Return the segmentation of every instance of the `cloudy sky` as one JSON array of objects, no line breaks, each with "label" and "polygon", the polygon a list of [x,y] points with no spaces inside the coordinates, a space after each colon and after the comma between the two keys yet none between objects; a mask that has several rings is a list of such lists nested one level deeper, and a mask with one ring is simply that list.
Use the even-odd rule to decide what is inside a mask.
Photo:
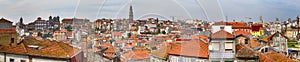
[{"label": "cloudy sky", "polygon": [[[249,17],[255,21],[259,20],[259,16],[263,16],[265,21],[274,21],[276,17],[283,21],[289,18],[295,19],[296,15],[300,15],[300,5],[298,4],[300,0],[133,0],[131,4],[133,5],[134,13],[134,19],[144,19],[148,17],[158,17],[166,19],[171,19],[172,16],[176,19],[199,19],[213,21],[217,21],[224,20],[228,19],[230,21],[235,20],[242,21],[240,20],[249,21]],[[48,19],[49,16],[59,16],[62,18],[69,18],[73,17],[80,18],[85,18],[89,19],[93,21],[100,18],[128,18],[128,14],[130,2],[130,0],[46,0],[48,1],[42,0],[0,0],[0,16],[10,20],[14,22],[18,21],[20,17],[24,18],[25,24],[34,21],[37,17],[41,17],[44,19]]]}]

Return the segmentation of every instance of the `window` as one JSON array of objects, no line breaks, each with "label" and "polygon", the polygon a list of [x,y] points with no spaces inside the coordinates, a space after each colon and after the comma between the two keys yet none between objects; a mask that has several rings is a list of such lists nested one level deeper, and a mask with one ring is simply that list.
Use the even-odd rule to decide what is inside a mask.
[{"label": "window", "polygon": [[204,62],[204,60],[199,60],[196,62]]},{"label": "window", "polygon": [[176,58],[174,57],[169,57],[171,58],[170,62],[176,62]]},{"label": "window", "polygon": [[217,51],[220,50],[220,48],[219,50],[220,46],[219,42],[215,43],[212,43],[213,50]]},{"label": "window", "polygon": [[247,40],[245,38],[245,44],[249,44]]},{"label": "window", "polygon": [[196,59],[191,59],[191,62],[196,62]]},{"label": "window", "polygon": [[14,59],[10,58],[10,62],[14,62]]},{"label": "window", "polygon": [[225,62],[234,62],[231,60],[225,60]]},{"label": "window", "polygon": [[181,62],[183,62],[183,58],[181,56],[178,61]]},{"label": "window", "polygon": [[185,62],[190,62],[190,59],[189,58],[185,58]]},{"label": "window", "polygon": [[225,49],[233,49],[233,43],[229,42],[226,42],[225,47]]},{"label": "window", "polygon": [[22,60],[19,62],[26,62],[26,60]]},{"label": "window", "polygon": [[211,61],[214,62],[221,62],[219,61]]},{"label": "window", "polygon": [[264,52],[268,52],[268,47],[267,49],[266,47]]}]

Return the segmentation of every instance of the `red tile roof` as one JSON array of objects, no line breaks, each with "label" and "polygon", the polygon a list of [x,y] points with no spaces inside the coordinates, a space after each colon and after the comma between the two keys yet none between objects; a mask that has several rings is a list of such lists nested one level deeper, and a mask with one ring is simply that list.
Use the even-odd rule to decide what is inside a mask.
[{"label": "red tile roof", "polygon": [[241,30],[236,30],[238,31],[234,31],[234,35],[236,36],[241,35],[247,36],[248,37],[252,35],[250,34],[252,33]]},{"label": "red tile roof", "polygon": [[126,40],[116,40],[116,42],[114,43],[119,44],[124,43],[128,41]]},{"label": "red tile roof", "polygon": [[[109,48],[106,50],[102,53],[103,52],[98,52],[99,54],[106,58],[111,59],[115,58],[114,53],[118,52],[117,51],[112,45],[113,44],[101,44],[101,47],[104,48]],[[102,50],[101,48],[100,50]]]},{"label": "red tile roof", "polygon": [[45,46],[44,47],[40,46],[42,48],[38,50],[36,50],[32,48],[27,47],[26,49],[27,49],[29,55],[42,56],[47,57],[62,58],[70,58],[76,54],[79,50],[80,49],[77,49],[67,44],[60,42],[53,41],[52,43],[51,41],[51,45]]},{"label": "red tile roof", "polygon": [[113,35],[116,36],[122,36],[122,33],[118,32],[113,32]]},{"label": "red tile roof", "polygon": [[263,26],[262,24],[252,24],[251,26],[251,30],[255,32],[260,30],[264,27]]},{"label": "red tile roof", "polygon": [[250,42],[250,46],[254,48],[260,46],[260,43],[255,39],[250,39],[249,44]]},{"label": "red tile roof", "polygon": [[232,25],[232,28],[235,29],[250,29],[252,27],[247,26],[247,24],[243,22],[226,22],[226,24]]},{"label": "red tile roof", "polygon": [[273,34],[261,39],[262,40],[266,42],[270,45],[270,44],[272,37],[273,37],[277,34],[279,34],[285,38],[288,39],[288,37],[287,37],[283,34],[277,31],[278,32],[276,32]]},{"label": "red tile roof", "polygon": [[14,23],[3,18],[1,18],[0,21],[1,23],[5,22],[6,23]]},{"label": "red tile roof", "polygon": [[247,46],[243,44],[237,44],[236,47],[236,57],[241,58],[258,58],[258,53],[256,52],[248,46]]},{"label": "red tile roof", "polygon": [[190,56],[202,58],[208,58],[209,51],[208,48],[208,44],[207,44],[202,41],[196,40],[191,40],[193,41],[184,42],[181,44],[173,44],[171,45],[171,49],[168,53],[168,54],[175,55],[186,56]]},{"label": "red tile roof", "polygon": [[149,52],[151,51],[145,50],[133,50],[135,51],[130,51],[125,53],[121,55],[121,57],[123,61],[134,60],[138,60],[149,59]]},{"label": "red tile roof", "polygon": [[[69,58],[73,57],[79,53],[79,49],[73,47],[65,43],[60,42],[52,41],[47,40],[42,42],[34,39],[35,38],[30,38],[26,37],[26,38],[23,42],[16,46],[4,46],[0,47],[0,52],[10,53],[17,54],[21,54],[37,56],[47,57],[56,58]],[[30,47],[30,45],[37,46],[38,46],[38,49],[33,49],[35,48]]]},{"label": "red tile roof", "polygon": [[14,46],[0,46],[0,52],[3,52],[17,54],[26,54],[27,53],[25,47],[25,46],[22,42],[20,45]]},{"label": "red tile roof", "polygon": [[157,50],[152,51],[151,54],[152,55],[163,58],[167,58],[168,57],[168,53],[170,50],[170,44],[168,43],[161,43],[163,44],[159,45],[159,49]]},{"label": "red tile roof", "polygon": [[206,41],[204,42],[209,42],[209,37],[204,35],[200,35],[198,36],[194,36],[193,39],[202,39]]},{"label": "red tile roof", "polygon": [[211,38],[234,38],[234,35],[222,29],[221,30],[216,32],[211,35]]},{"label": "red tile roof", "polygon": [[266,53],[265,55],[272,59],[276,62],[298,62],[296,61],[295,61],[279,53],[271,51],[271,52]]},{"label": "red tile roof", "polygon": [[259,62],[276,62],[274,60],[270,58],[266,55],[262,53],[259,53]]},{"label": "red tile roof", "polygon": [[220,22],[216,22],[212,25],[232,25],[230,24],[222,21]]}]

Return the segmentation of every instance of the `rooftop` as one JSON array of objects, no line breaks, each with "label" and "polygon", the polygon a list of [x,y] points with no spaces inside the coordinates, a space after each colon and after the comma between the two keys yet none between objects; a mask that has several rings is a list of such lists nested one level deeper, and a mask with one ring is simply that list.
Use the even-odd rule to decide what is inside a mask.
[{"label": "rooftop", "polygon": [[171,50],[167,53],[173,55],[188,56],[196,57],[201,58],[208,58],[208,53],[209,55],[208,51],[209,52],[208,48],[208,44],[205,43],[205,41],[195,40],[190,41],[184,42],[180,44],[172,44],[171,46]]},{"label": "rooftop", "polygon": [[222,29],[221,30],[216,32],[211,35],[211,38],[234,38],[234,35]]},{"label": "rooftop", "polygon": [[2,18],[0,20],[1,23],[5,22],[3,23],[14,23],[6,19]]}]

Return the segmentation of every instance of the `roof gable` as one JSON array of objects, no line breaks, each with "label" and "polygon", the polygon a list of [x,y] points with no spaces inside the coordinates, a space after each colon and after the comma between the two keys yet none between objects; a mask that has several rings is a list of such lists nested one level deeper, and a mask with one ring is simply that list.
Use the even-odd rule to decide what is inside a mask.
[{"label": "roof gable", "polygon": [[216,32],[211,35],[211,38],[234,38],[234,35],[222,29],[221,30]]}]

